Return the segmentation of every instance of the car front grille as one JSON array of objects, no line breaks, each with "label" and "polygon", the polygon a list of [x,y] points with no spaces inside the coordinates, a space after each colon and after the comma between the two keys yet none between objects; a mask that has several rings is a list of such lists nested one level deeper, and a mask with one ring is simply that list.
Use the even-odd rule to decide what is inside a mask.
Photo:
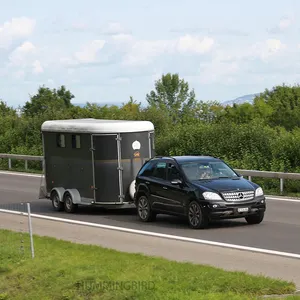
[{"label": "car front grille", "polygon": [[243,191],[241,192],[228,192],[222,193],[223,196],[225,200],[229,202],[248,201],[254,199],[254,191]]}]

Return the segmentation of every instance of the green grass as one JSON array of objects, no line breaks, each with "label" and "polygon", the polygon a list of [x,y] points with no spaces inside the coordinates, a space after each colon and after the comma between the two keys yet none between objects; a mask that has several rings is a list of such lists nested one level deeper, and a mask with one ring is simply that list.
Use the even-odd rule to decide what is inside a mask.
[{"label": "green grass", "polygon": [[[274,294],[285,294],[295,292],[295,285],[291,282],[286,282],[260,276],[251,276],[241,272],[227,272],[216,268],[188,263],[179,263],[160,258],[149,257],[139,254],[124,253],[96,246],[76,244],[51,238],[34,236],[35,250],[35,259],[30,257],[29,235],[0,229],[0,300],[13,299],[19,300],[76,299],[123,300],[127,299],[150,300],[160,299],[164,300],[221,299],[227,300],[258,299],[259,295]],[[139,289],[127,286],[109,289],[101,288],[101,284],[109,282],[114,283],[124,281],[134,284],[145,282],[143,286]],[[24,239],[25,251],[23,255],[20,251],[21,239]],[[94,282],[94,286],[89,287],[88,282]],[[294,297],[290,300],[300,298]]]}]

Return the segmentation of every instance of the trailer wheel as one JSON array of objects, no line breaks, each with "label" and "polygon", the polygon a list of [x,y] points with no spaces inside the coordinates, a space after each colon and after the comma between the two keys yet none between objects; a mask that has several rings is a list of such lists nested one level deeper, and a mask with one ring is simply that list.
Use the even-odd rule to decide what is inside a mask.
[{"label": "trailer wheel", "polygon": [[64,208],[65,212],[69,213],[73,213],[77,210],[78,206],[78,205],[73,203],[73,200],[71,194],[67,192],[64,196]]},{"label": "trailer wheel", "polygon": [[58,211],[62,211],[64,209],[64,205],[60,200],[58,193],[55,191],[53,191],[50,196],[50,200],[52,201],[52,205],[54,209],[54,210]]}]

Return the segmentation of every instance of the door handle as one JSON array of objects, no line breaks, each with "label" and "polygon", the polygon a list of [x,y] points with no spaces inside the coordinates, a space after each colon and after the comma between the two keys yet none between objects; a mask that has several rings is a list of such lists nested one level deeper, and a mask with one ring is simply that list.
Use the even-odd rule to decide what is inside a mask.
[{"label": "door handle", "polygon": [[151,183],[147,181],[144,183],[149,184]]},{"label": "door handle", "polygon": [[168,188],[167,187],[163,187],[163,189],[167,190]]}]

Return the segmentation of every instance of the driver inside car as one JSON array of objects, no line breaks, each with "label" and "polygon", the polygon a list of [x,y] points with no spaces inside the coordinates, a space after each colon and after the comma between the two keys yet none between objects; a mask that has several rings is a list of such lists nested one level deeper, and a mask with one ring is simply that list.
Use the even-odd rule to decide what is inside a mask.
[{"label": "driver inside car", "polygon": [[199,179],[211,179],[213,174],[212,169],[209,165],[199,165],[198,171]]}]

